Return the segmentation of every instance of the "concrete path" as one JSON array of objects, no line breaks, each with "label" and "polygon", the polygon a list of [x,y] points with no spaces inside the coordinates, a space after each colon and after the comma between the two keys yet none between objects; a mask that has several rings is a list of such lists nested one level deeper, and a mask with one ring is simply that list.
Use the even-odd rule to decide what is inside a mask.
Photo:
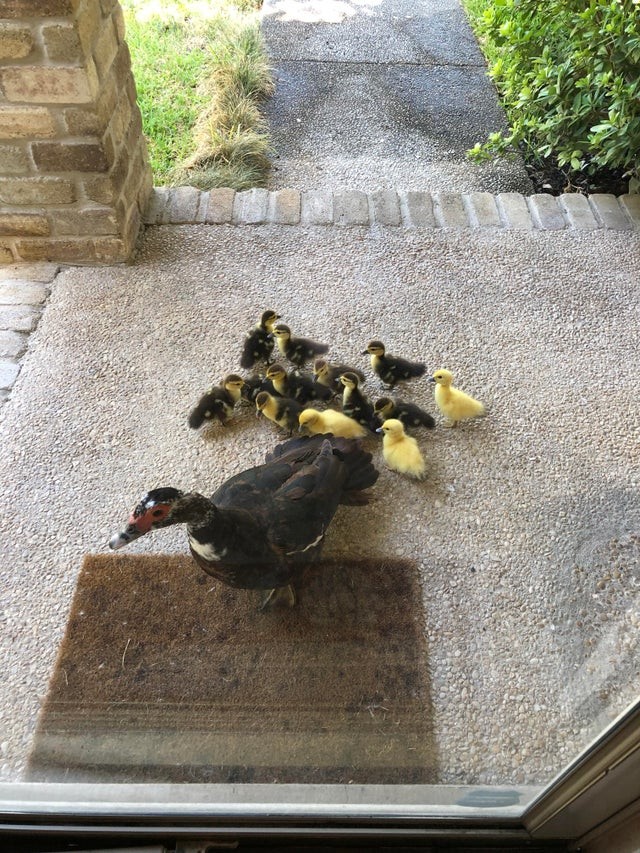
[{"label": "concrete path", "polygon": [[504,160],[480,165],[468,161],[466,151],[490,132],[505,128],[505,118],[486,70],[485,61],[458,0],[264,0],[263,30],[275,71],[277,90],[266,109],[276,155],[271,187],[372,189],[379,186],[408,190],[454,191],[531,192],[531,185],[521,162]]}]

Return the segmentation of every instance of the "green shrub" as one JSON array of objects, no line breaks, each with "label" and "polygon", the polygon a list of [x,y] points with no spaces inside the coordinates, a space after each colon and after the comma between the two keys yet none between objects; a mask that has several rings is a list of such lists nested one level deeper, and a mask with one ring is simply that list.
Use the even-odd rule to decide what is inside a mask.
[{"label": "green shrub", "polygon": [[569,171],[594,173],[603,168],[623,171],[627,176],[636,180],[640,177],[640,0],[467,0],[467,7],[490,65],[490,73],[503,100],[510,126],[506,134],[495,133],[471,151],[481,158],[519,147],[531,161],[550,160]]}]

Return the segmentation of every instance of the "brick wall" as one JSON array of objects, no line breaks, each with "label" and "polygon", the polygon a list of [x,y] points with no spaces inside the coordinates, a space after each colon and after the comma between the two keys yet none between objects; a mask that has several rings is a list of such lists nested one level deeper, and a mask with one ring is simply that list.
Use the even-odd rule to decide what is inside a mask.
[{"label": "brick wall", "polygon": [[152,179],[124,34],[123,13],[117,0],[0,0],[0,263],[47,260],[75,263],[110,263],[126,260],[132,252],[152,185]]}]

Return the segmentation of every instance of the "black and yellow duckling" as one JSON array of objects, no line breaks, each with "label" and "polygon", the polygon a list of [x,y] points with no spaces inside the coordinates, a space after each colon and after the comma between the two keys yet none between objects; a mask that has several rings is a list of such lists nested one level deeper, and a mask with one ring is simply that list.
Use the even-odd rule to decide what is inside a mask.
[{"label": "black and yellow duckling", "polygon": [[291,438],[266,455],[266,463],[235,475],[220,486],[210,498],[196,492],[186,493],[170,487],[154,489],[146,494],[130,514],[127,527],[110,539],[109,548],[117,550],[155,529],[186,522],[191,555],[202,569],[223,583],[236,588],[265,590],[266,596],[261,607],[281,601],[293,606],[296,598],[294,584],[301,581],[309,565],[318,560],[326,532],[340,504],[366,504],[368,490],[379,478],[371,457],[358,443],[329,436]]},{"label": "black and yellow duckling", "polygon": [[330,347],[326,344],[320,343],[306,338],[294,337],[291,333],[290,328],[284,324],[278,324],[273,327],[273,334],[276,340],[280,353],[286,358],[298,367],[303,367],[308,360],[327,352]]},{"label": "black and yellow duckling", "polygon": [[303,409],[302,405],[295,400],[288,398],[274,396],[262,390],[256,397],[255,401],[256,407],[256,417],[263,415],[277,425],[288,431],[290,435],[298,428],[298,418]]},{"label": "black and yellow duckling", "polygon": [[294,399],[303,404],[313,400],[328,400],[333,396],[331,390],[326,387],[315,382],[311,376],[293,373],[288,374],[283,365],[277,363],[272,365],[267,369],[266,378],[271,382],[276,393],[282,396]]},{"label": "black and yellow duckling", "polygon": [[454,375],[448,370],[443,368],[433,374],[429,381],[435,383],[435,401],[440,411],[447,420],[445,427],[455,427],[459,421],[479,417],[485,414],[485,408],[482,403],[452,385]]},{"label": "black and yellow duckling", "polygon": [[389,469],[393,470],[419,480],[424,478],[426,467],[424,459],[416,441],[413,437],[406,435],[404,426],[399,419],[388,419],[377,430],[383,434],[383,457]]},{"label": "black and yellow duckling", "polygon": [[328,361],[324,359],[316,359],[314,363],[313,371],[316,382],[330,389],[334,395],[342,393],[343,386],[340,380],[340,376],[345,373],[352,373],[356,375],[360,383],[365,382],[365,376],[363,372],[350,366],[342,364],[332,364]]},{"label": "black and yellow duckling", "polygon": [[397,399],[397,400],[387,397],[381,397],[374,404],[374,408],[375,414],[379,420],[380,424],[388,419],[396,419],[401,421],[405,427],[424,427],[430,429],[435,428],[435,420],[430,414],[414,404]]},{"label": "black and yellow duckling", "polygon": [[299,414],[299,431],[307,431],[312,434],[332,434],[336,436],[347,438],[362,438],[367,434],[367,430],[356,421],[341,412],[330,409],[321,412],[312,408],[306,408]]},{"label": "black and yellow duckling", "polygon": [[265,310],[262,315],[260,320],[253,329],[247,333],[240,362],[242,369],[251,370],[257,362],[264,361],[269,365],[275,342],[272,333],[274,324],[281,317],[275,311]]},{"label": "black and yellow duckling", "polygon": [[210,388],[201,398],[188,417],[188,424],[193,429],[197,429],[206,421],[219,420],[222,425],[226,425],[233,412],[235,404],[240,400],[244,384],[244,379],[238,375],[230,374],[223,381],[222,385]]},{"label": "black and yellow duckling", "polygon": [[369,354],[372,369],[385,384],[393,388],[397,382],[419,377],[425,373],[426,365],[422,363],[412,362],[401,357],[388,355],[385,349],[385,345],[379,340],[370,341],[362,355]]},{"label": "black and yellow duckling", "polygon": [[262,391],[266,391],[271,394],[276,394],[273,383],[263,375],[255,373],[244,378],[244,384],[242,390],[242,398],[252,404],[255,404],[255,400],[258,394]]},{"label": "black and yellow duckling", "polygon": [[342,408],[343,413],[365,427],[373,432],[378,425],[372,404],[359,388],[359,381],[357,375],[352,372],[346,372],[339,377],[343,387]]}]

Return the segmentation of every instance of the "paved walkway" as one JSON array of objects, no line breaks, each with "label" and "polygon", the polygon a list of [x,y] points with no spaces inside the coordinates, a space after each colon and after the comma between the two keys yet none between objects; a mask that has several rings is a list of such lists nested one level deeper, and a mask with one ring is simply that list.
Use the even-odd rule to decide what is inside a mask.
[{"label": "paved walkway", "polygon": [[405,190],[453,191],[532,192],[522,161],[505,159],[477,165],[468,160],[465,152],[490,132],[505,129],[505,119],[493,85],[486,74],[486,65],[459,0],[264,0],[263,30],[276,75],[277,91],[266,107],[275,153],[272,187],[373,189],[383,187]]}]

